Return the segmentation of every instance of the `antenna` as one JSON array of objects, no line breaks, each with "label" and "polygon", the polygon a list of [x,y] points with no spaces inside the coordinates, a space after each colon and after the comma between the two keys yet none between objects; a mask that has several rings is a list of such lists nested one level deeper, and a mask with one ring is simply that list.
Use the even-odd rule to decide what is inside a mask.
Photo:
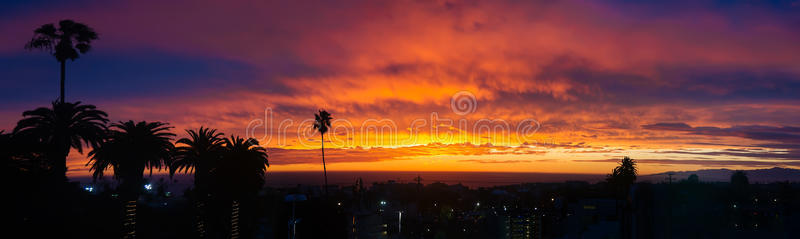
[{"label": "antenna", "polygon": [[414,178],[414,181],[418,182],[417,183],[417,188],[419,192],[420,190],[422,185],[421,182],[423,180],[419,174],[418,175],[418,176]]},{"label": "antenna", "polygon": [[669,172],[667,173],[668,177],[668,180],[669,184],[672,184],[672,176],[676,174],[673,172]]}]

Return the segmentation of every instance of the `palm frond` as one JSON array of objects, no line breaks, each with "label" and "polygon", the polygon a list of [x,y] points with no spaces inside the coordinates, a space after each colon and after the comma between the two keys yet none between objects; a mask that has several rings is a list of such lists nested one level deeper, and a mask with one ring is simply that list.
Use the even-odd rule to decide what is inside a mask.
[{"label": "palm frond", "polygon": [[34,30],[34,35],[30,41],[25,45],[25,49],[32,50],[37,49],[49,51],[57,60],[62,62],[68,59],[73,60],[79,58],[80,54],[86,54],[91,48],[91,41],[98,39],[98,34],[91,28],[84,24],[75,22],[71,20],[61,20],[57,27],[53,24],[45,24]]},{"label": "palm frond", "polygon": [[149,169],[151,174],[154,169],[160,169],[166,165],[171,165],[174,148],[171,139],[175,134],[168,132],[172,128],[167,123],[157,122],[145,122],[121,121],[111,125],[108,134],[108,138],[90,153],[90,162],[93,175],[102,176],[102,171],[109,168],[113,169],[115,178],[121,179],[127,190],[136,189],[141,182],[144,170]]}]

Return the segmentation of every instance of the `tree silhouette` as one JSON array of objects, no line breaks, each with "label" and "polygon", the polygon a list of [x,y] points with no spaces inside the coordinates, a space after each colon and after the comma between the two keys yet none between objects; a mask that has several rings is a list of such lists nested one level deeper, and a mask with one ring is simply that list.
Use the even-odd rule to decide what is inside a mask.
[{"label": "tree silhouette", "polygon": [[323,166],[324,176],[324,190],[326,197],[328,194],[328,185],[326,165],[324,155],[324,135],[328,130],[331,125],[331,118],[332,120],[331,114],[324,110],[319,110],[319,113],[315,114],[315,121],[313,127],[320,132],[321,138],[321,146]]},{"label": "tree silhouette", "polygon": [[17,178],[14,176],[19,176],[18,173],[24,171],[30,171],[24,164],[26,160],[20,159],[20,150],[17,149],[20,145],[15,138],[11,133],[6,133],[2,130],[0,130],[0,160],[2,160],[2,171],[0,172],[4,177],[11,178]]},{"label": "tree silhouette", "polygon": [[175,172],[194,173],[194,191],[197,196],[196,207],[199,211],[199,215],[197,219],[197,230],[199,237],[204,238],[206,229],[205,220],[206,213],[205,206],[208,202],[209,189],[212,171],[220,159],[223,152],[225,139],[222,133],[217,133],[216,129],[212,129],[200,127],[197,131],[193,130],[186,130],[190,138],[182,138],[177,141],[178,146],[176,148],[174,159],[170,167],[170,176],[174,175]]},{"label": "tree silhouette", "polygon": [[79,58],[80,54],[84,54],[91,49],[91,41],[98,39],[97,33],[91,28],[84,24],[75,22],[71,20],[61,20],[58,24],[58,29],[52,24],[45,24],[34,30],[34,35],[30,41],[25,45],[25,49],[32,50],[36,49],[49,51],[60,63],[60,98],[61,103],[65,103],[65,68],[66,60],[74,60]]},{"label": "tree silhouette", "polygon": [[628,215],[630,211],[630,206],[625,199],[630,191],[630,188],[636,179],[637,171],[635,160],[625,156],[620,162],[618,166],[613,169],[611,174],[607,174],[607,182],[615,187],[617,196],[616,205],[617,209],[617,213],[620,217],[620,228],[623,235],[627,237],[630,233],[631,225],[631,217]]},{"label": "tree silhouette", "polygon": [[[34,177],[47,180],[53,177],[62,178],[64,175],[52,175],[53,164],[52,160],[48,160],[43,153],[43,148],[46,148],[39,139],[17,135],[0,130],[0,160],[2,160],[2,174],[8,178],[21,179],[23,176]],[[26,182],[24,183],[36,184],[36,182]]]},{"label": "tree silhouette", "polygon": [[231,202],[231,219],[230,238],[237,238],[240,236],[239,223],[240,203],[246,199],[254,197],[263,186],[265,182],[265,175],[267,167],[269,167],[268,156],[265,149],[259,145],[258,141],[252,138],[246,140],[232,135],[230,139],[225,139],[225,144],[223,158],[218,165],[216,172],[219,180],[216,188],[224,199]]},{"label": "tree silhouette", "polygon": [[[4,199],[4,204],[9,206],[4,208],[3,215],[6,219],[5,223],[11,236],[5,236],[10,238],[37,237],[44,238],[57,236],[54,232],[59,231],[63,234],[70,226],[69,222],[64,222],[68,217],[69,212],[72,205],[68,201],[70,197],[70,187],[63,183],[63,175],[53,174],[53,163],[44,154],[46,147],[37,139],[0,131],[0,160],[2,160],[2,175],[4,182],[3,190],[9,195]],[[38,225],[47,225],[48,230],[38,231],[33,232],[22,229],[31,224]],[[15,230],[22,231],[24,235],[15,236]]]},{"label": "tree silhouette", "polygon": [[95,148],[105,136],[106,130],[107,116],[105,112],[96,109],[95,105],[83,105],[79,102],[72,103],[52,102],[52,108],[41,107],[31,111],[26,111],[22,114],[24,118],[17,123],[14,134],[21,137],[35,140],[46,146],[45,154],[47,158],[52,161],[54,174],[59,175],[66,181],[65,174],[67,170],[66,161],[69,151],[73,148],[82,153],[84,144]]},{"label": "tree silhouette", "polygon": [[695,183],[693,184],[699,183],[699,176],[696,174],[692,174],[687,178],[687,182],[690,183]]},{"label": "tree silhouette", "polygon": [[741,187],[745,186],[749,184],[749,180],[746,173],[744,171],[738,170],[731,175],[731,184],[737,187]]},{"label": "tree silhouette", "polygon": [[626,188],[630,186],[636,180],[637,172],[636,164],[635,160],[626,156],[620,161],[619,165],[612,170],[612,173],[607,175],[607,181],[612,184]]},{"label": "tree silhouette", "polygon": [[138,122],[129,121],[112,124],[108,138],[98,147],[89,153],[91,168],[95,180],[102,177],[105,169],[109,168],[113,169],[115,179],[119,181],[119,189],[121,197],[126,201],[126,218],[124,222],[125,233],[122,237],[129,238],[135,238],[136,233],[135,226],[137,200],[143,190],[144,178],[144,170],[149,168],[151,176],[153,168],[159,169],[163,166],[170,164],[171,156],[174,146],[170,141],[174,134],[169,132],[169,128],[166,123],[156,122]]}]

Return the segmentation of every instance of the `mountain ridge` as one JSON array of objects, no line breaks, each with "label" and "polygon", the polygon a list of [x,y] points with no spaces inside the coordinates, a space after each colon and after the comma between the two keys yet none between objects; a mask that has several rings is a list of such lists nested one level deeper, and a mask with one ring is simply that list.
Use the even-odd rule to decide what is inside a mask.
[{"label": "mountain ridge", "polygon": [[[724,168],[718,169],[705,169],[690,171],[669,171],[660,173],[644,175],[640,175],[638,181],[663,182],[668,181],[669,174],[672,174],[672,181],[675,182],[688,179],[689,175],[696,174],[701,182],[729,182],[731,174],[738,170],[735,170]],[[800,169],[773,167],[774,168],[769,168],[746,170],[741,170],[747,174],[748,178],[751,183],[765,183],[789,181],[790,182],[800,182]]]}]

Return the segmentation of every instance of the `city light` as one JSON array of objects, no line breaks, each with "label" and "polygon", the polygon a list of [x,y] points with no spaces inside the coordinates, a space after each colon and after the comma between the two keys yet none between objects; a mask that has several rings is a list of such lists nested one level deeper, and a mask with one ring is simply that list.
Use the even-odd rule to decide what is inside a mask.
[{"label": "city light", "polygon": [[402,232],[402,211],[398,211],[398,233]]},{"label": "city light", "polygon": [[152,184],[148,184],[144,185],[144,188],[149,191],[152,190]]},{"label": "city light", "polygon": [[93,192],[94,190],[95,189],[91,186],[88,186],[84,187],[84,190],[88,192]]}]

